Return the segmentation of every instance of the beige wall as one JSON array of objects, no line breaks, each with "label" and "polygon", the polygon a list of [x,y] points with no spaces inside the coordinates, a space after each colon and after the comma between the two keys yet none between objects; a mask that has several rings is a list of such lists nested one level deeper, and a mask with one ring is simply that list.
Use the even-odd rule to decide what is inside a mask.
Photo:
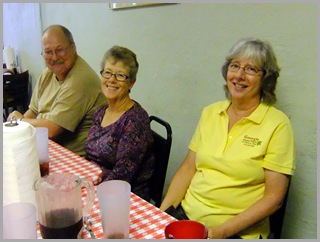
[{"label": "beige wall", "polygon": [[4,46],[10,45],[15,48],[23,70],[29,69],[34,84],[44,65],[40,55],[41,50],[40,37],[42,29],[52,24],[63,24],[71,30],[77,44],[78,53],[88,61],[98,73],[103,53],[114,44],[126,46],[136,52],[140,66],[137,82],[132,90],[132,98],[141,103],[150,114],[162,117],[172,125],[173,133],[172,149],[166,181],[167,186],[186,153],[189,141],[200,116],[202,108],[211,103],[225,98],[222,87],[224,82],[220,72],[220,68],[231,45],[239,38],[249,36],[257,37],[271,42],[277,55],[282,71],[277,88],[278,102],[276,106],[285,112],[291,119],[296,140],[297,158],[297,170],[292,180],[283,234],[283,238],[304,238],[313,239],[317,237],[317,161],[316,144],[317,136],[316,123],[317,51],[317,4],[306,4],[302,3],[288,4],[280,3],[274,4],[217,4],[179,4],[115,11],[109,10],[108,3],[83,3],[55,4],[47,3],[39,4],[3,4],[4,16]]}]

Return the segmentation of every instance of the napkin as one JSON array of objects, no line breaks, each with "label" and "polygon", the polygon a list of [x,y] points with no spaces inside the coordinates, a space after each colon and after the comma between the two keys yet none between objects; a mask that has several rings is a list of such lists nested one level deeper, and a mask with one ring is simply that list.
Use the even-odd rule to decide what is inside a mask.
[{"label": "napkin", "polygon": [[5,61],[7,69],[11,69],[11,70],[15,68],[16,68],[16,64],[15,57],[14,48],[10,47],[5,47],[3,50],[3,54]]},{"label": "napkin", "polygon": [[33,188],[34,183],[40,176],[39,160],[38,156],[36,140],[36,129],[28,123],[21,121],[17,121],[17,126],[8,126],[10,122],[3,123],[3,206],[11,203],[20,202],[30,202],[36,206],[35,197],[35,192]]}]

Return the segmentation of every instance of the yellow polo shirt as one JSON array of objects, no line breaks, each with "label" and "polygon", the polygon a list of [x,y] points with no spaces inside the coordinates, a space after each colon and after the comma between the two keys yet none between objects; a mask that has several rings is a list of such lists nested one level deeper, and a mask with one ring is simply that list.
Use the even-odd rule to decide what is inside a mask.
[{"label": "yellow polo shirt", "polygon": [[[264,180],[264,168],[286,174],[292,175],[295,169],[294,150],[294,142],[292,128],[289,120],[285,114],[274,107],[261,103],[255,111],[248,117],[244,118],[234,125],[228,134],[228,117],[226,111],[231,102],[223,101],[207,106],[203,111],[197,127],[188,148],[196,153],[196,172],[181,204],[189,219],[215,226],[220,224],[245,210],[263,196],[265,187]],[[267,238],[269,231],[269,223],[267,219],[240,233],[241,238],[259,239],[260,233],[263,238]]]}]

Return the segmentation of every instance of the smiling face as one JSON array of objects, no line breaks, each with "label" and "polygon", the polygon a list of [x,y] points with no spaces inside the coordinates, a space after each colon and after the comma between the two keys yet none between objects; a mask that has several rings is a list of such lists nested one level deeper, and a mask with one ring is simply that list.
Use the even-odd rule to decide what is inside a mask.
[{"label": "smiling face", "polygon": [[76,61],[77,57],[76,49],[75,44],[71,44],[66,37],[63,32],[61,28],[56,27],[52,27],[45,32],[42,38],[42,45],[43,51],[42,51],[45,62],[47,66],[52,72],[56,74],[56,75],[60,81],[64,80],[68,73],[71,69]]},{"label": "smiling face", "polygon": [[259,70],[260,68],[255,63],[250,60],[239,60],[235,59],[230,62],[236,64],[241,67],[239,70],[235,71],[228,70],[227,75],[227,86],[229,90],[231,97],[232,101],[243,103],[259,103],[260,101],[262,78],[263,72],[259,72],[255,75],[251,75],[247,74],[243,68],[253,67]]},{"label": "smiling face", "polygon": [[[118,101],[124,100],[125,98],[129,98],[129,93],[130,89],[134,86],[135,80],[130,77],[127,79],[123,81],[119,81],[114,77],[116,76],[112,75],[111,78],[108,79],[104,77],[101,78],[101,87],[104,94],[108,100],[109,101],[117,102]],[[129,68],[126,66],[120,61],[115,61],[112,59],[110,59],[106,61],[106,63],[104,69],[105,72],[109,72],[113,74],[122,74],[128,76],[129,76]]]}]

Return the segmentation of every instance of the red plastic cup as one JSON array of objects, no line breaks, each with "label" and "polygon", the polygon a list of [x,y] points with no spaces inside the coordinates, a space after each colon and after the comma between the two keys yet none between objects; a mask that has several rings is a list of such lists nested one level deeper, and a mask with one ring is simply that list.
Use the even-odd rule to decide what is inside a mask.
[{"label": "red plastic cup", "polygon": [[207,230],[205,226],[199,222],[190,220],[178,220],[180,221],[176,221],[172,222],[166,226],[165,231],[165,238],[168,239],[207,239]]}]

